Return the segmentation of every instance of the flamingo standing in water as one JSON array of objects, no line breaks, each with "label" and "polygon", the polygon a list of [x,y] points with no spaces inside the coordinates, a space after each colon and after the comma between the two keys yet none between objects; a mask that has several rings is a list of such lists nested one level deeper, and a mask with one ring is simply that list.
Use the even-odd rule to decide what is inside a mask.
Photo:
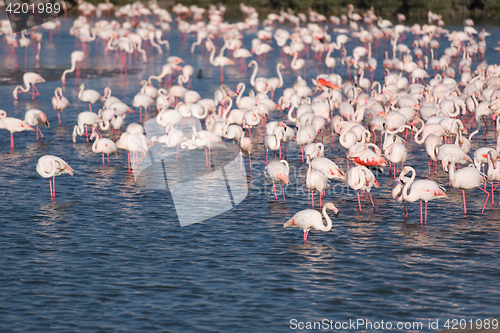
[{"label": "flamingo standing in water", "polygon": [[[402,200],[409,202],[414,202],[418,200],[420,201],[420,218],[421,224],[423,223],[422,202],[425,202],[425,223],[426,225],[427,211],[427,202],[435,199],[444,198],[448,198],[444,188],[433,181],[427,180],[415,180],[416,173],[413,167],[405,166],[401,172],[398,179],[404,183],[402,191]],[[412,176],[409,180],[405,175],[410,172],[412,172]]]},{"label": "flamingo standing in water", "polygon": [[32,100],[34,100],[35,96],[39,96],[39,92],[35,85],[35,84],[39,83],[43,83],[46,81],[39,74],[32,72],[28,72],[23,75],[23,82],[25,87],[21,86],[16,86],[13,92],[13,96],[17,101],[18,97],[18,90],[19,90],[24,93],[28,93],[30,91],[30,87],[32,87]]},{"label": "flamingo standing in water", "polygon": [[43,138],[43,134],[39,128],[40,123],[41,124],[45,125],[46,129],[50,127],[50,123],[48,122],[47,117],[41,110],[35,109],[30,109],[32,110],[28,110],[25,114],[25,121],[28,125],[37,127],[36,128],[36,137],[38,141],[38,134],[39,132],[42,138]]},{"label": "flamingo standing in water", "polygon": [[97,102],[97,101],[101,99],[101,94],[95,90],[91,89],[85,89],[85,87],[83,83],[80,86],[78,97],[82,102],[87,102],[89,105],[89,111],[92,112],[91,104],[93,104]]},{"label": "flamingo standing in water", "polygon": [[97,124],[103,121],[97,114],[89,111],[85,111],[78,114],[77,125],[74,126],[73,135],[72,133],[73,142],[76,143],[76,139],[77,135],[81,136],[83,135],[87,136],[87,142],[89,141],[87,129],[87,126],[92,126],[92,132],[96,128]]},{"label": "flamingo standing in water", "polygon": [[442,161],[443,169],[449,173],[449,177],[451,185],[455,188],[462,190],[464,207],[464,216],[467,212],[466,208],[465,195],[465,190],[473,189],[477,187],[486,193],[487,197],[483,206],[482,213],[484,213],[485,207],[490,195],[491,194],[480,186],[486,182],[484,175],[473,165],[455,171],[455,158],[453,154],[449,154],[444,157]]},{"label": "flamingo standing in water", "polygon": [[71,68],[64,71],[61,77],[62,85],[65,85],[66,77],[67,74],[76,71],[75,83],[79,82],[80,74],[80,68],[78,67],[78,63],[82,62],[85,58],[85,54],[83,51],[77,50],[78,51],[73,51],[71,54]]},{"label": "flamingo standing in water", "polygon": [[314,197],[313,195],[314,191],[318,191],[320,199],[320,208],[321,206],[321,200],[322,194],[329,186],[329,181],[327,176],[323,172],[318,170],[312,169],[311,156],[306,154],[306,159],[309,166],[306,179],[306,185],[307,189],[311,191],[312,207],[314,209]]},{"label": "flamingo standing in water", "polygon": [[371,202],[375,211],[374,203],[370,191],[374,185],[377,189],[380,185],[379,182],[375,178],[373,174],[367,167],[363,166],[357,166],[349,169],[348,172],[347,183],[352,189],[356,190],[358,199],[359,211],[362,211],[359,194],[359,190],[367,191],[370,197]]},{"label": "flamingo standing in water", "polygon": [[[308,233],[310,229],[314,229],[327,232],[331,230],[332,226],[332,221],[326,212],[326,209],[333,210],[335,214],[338,214],[338,210],[333,203],[329,202],[324,205],[321,216],[319,212],[313,209],[306,209],[298,212],[289,220],[284,224],[284,228],[291,227],[295,227],[300,228],[304,231],[304,235],[303,239],[305,244],[307,244],[307,239]],[[323,215],[325,218],[327,223],[326,227],[323,223],[322,216]]]},{"label": "flamingo standing in water", "polygon": [[284,185],[291,184],[288,177],[289,171],[289,166],[287,160],[281,160],[279,161],[271,161],[265,168],[265,176],[270,179],[273,183],[273,187],[276,201],[277,203],[277,196],[275,186],[275,182],[280,182],[284,184],[282,186],[283,190],[283,199],[285,202],[285,198]]},{"label": "flamingo standing in water", "polygon": [[92,151],[95,153],[101,153],[102,155],[103,167],[105,163],[104,160],[104,154],[108,155],[107,156],[107,161],[109,166],[109,155],[111,154],[115,154],[119,155],[119,153],[115,144],[112,140],[105,138],[100,138],[100,135],[99,135],[94,131],[91,136],[90,139],[96,138],[92,146]]},{"label": "flamingo standing in water", "polygon": [[65,97],[63,96],[62,89],[63,88],[59,87],[55,89],[54,96],[52,99],[52,105],[54,110],[57,111],[58,115],[59,125],[61,125],[61,121],[60,114],[64,109],[70,106],[71,106],[69,100]]},{"label": "flamingo standing in water", "polygon": [[74,170],[62,159],[56,156],[50,155],[45,155],[40,157],[36,167],[36,172],[44,178],[49,178],[49,183],[51,195],[51,199],[55,199],[55,177],[64,174],[68,174],[73,176]]},{"label": "flamingo standing in water", "polygon": [[214,58],[215,52],[215,48],[213,48],[211,53],[210,56],[209,60],[212,65],[216,67],[220,67],[220,75],[221,85],[223,82],[223,68],[228,65],[234,65],[234,62],[228,58],[222,55],[220,55]]},{"label": "flamingo standing in water", "polygon": [[24,121],[16,118],[8,117],[7,118],[7,114],[4,110],[0,110],[0,129],[5,129],[11,132],[11,143],[10,148],[12,149],[14,148],[14,144],[13,133],[15,132],[19,132],[27,130],[33,130],[34,132],[34,128],[29,125]]},{"label": "flamingo standing in water", "polygon": [[139,94],[135,95],[132,104],[132,106],[141,108],[140,109],[140,123],[142,123],[142,108],[144,108],[145,114],[145,119],[147,122],[147,108],[150,106],[155,105],[155,102],[153,98],[152,98],[148,95],[144,93],[137,93]]}]

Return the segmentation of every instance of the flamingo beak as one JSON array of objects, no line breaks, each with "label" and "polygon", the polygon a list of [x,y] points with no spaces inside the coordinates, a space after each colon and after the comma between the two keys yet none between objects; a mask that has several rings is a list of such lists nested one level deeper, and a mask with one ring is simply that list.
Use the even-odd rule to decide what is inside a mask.
[{"label": "flamingo beak", "polygon": [[21,124],[22,127],[26,127],[28,130],[35,131],[35,129],[29,125],[27,124]]},{"label": "flamingo beak", "polygon": [[67,170],[70,175],[73,175],[74,171],[68,164],[65,166],[65,170]]}]

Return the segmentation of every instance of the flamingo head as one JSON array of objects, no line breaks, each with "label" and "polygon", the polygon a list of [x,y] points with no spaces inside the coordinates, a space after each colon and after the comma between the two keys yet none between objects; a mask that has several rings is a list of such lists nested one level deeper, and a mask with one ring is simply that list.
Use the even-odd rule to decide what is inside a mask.
[{"label": "flamingo head", "polygon": [[67,174],[68,174],[72,176],[74,175],[74,170],[68,165],[70,164],[66,164],[64,168],[64,172]]},{"label": "flamingo head", "polygon": [[0,110],[0,119],[2,119],[6,117],[7,115],[6,111],[2,110]]},{"label": "flamingo head", "polygon": [[326,209],[328,209],[333,210],[336,215],[337,215],[339,211],[335,205],[332,203],[330,202],[325,204]]},{"label": "flamingo head", "polygon": [[281,173],[277,175],[277,178],[281,180],[286,185],[290,184],[291,183],[287,175],[282,173]]},{"label": "flamingo head", "polygon": [[23,130],[28,130],[35,131],[35,129],[31,126],[24,122],[22,122],[21,121],[20,126]]}]

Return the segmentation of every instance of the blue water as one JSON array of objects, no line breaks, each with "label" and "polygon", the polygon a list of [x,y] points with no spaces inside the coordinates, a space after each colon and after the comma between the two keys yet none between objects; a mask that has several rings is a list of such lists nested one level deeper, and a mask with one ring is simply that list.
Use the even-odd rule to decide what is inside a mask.
[{"label": "blue water", "polygon": [[[48,82],[37,86],[41,94],[33,103],[26,94],[13,102],[12,91],[24,72],[24,50],[17,49],[18,70],[10,71],[12,63],[2,49],[0,72],[9,84],[0,86],[1,107],[12,117],[24,118],[25,109],[38,108],[48,114],[50,129],[41,128],[46,138],[36,141],[34,132],[15,133],[15,150],[9,150],[10,134],[0,130],[0,331],[5,332],[107,332],[116,331],[139,332],[154,331],[179,332],[290,332],[290,320],[319,321],[325,318],[340,322],[361,318],[373,321],[422,321],[426,331],[428,319],[440,319],[440,329],[447,318],[490,318],[498,315],[499,239],[500,226],[497,203],[481,214],[484,197],[480,190],[468,191],[467,196],[468,214],[464,217],[461,192],[449,189],[450,200],[429,202],[428,226],[420,225],[418,204],[410,204],[410,216],[405,220],[401,206],[390,198],[393,177],[386,172],[376,175],[382,187],[372,191],[377,211],[373,212],[367,196],[362,199],[363,211],[358,213],[356,194],[340,183],[334,183],[326,198],[340,208],[331,232],[310,231],[308,245],[303,245],[301,229],[283,229],[283,224],[296,212],[310,207],[310,194],[303,191],[306,169],[301,160],[299,148],[293,143],[288,146],[288,160],[292,168],[286,201],[275,203],[271,184],[264,180],[265,152],[262,143],[255,144],[252,159],[253,173],[247,172],[249,190],[247,198],[235,208],[205,222],[181,228],[168,190],[150,190],[136,185],[133,177],[127,173],[127,155],[111,156],[109,166],[102,167],[101,159],[80,136],[75,146],[70,137],[78,114],[89,107],[78,100],[73,76],[69,76],[64,93],[73,105],[62,113],[63,126],[59,126],[50,102],[62,71],[69,66],[70,52],[74,50],[74,38],[67,33],[72,21],[64,21],[62,29],[51,44],[45,31],[39,71],[34,65],[30,48],[26,69],[41,72]],[[167,55],[178,55],[205,74],[202,80],[194,77],[192,88],[205,97],[213,97],[213,92],[219,85],[219,70],[212,68],[201,54],[189,57],[189,45],[197,37],[190,35],[187,45],[180,43],[175,28],[170,34],[171,52],[161,55],[148,49],[148,63],[135,65],[126,77],[120,74],[113,54],[104,59],[101,43],[97,52],[94,44],[81,82],[101,92],[108,85],[117,97],[130,104],[140,87],[140,79],[159,73]],[[35,169],[38,158],[46,154],[58,155],[75,169],[74,177],[64,175],[56,179],[57,201],[51,203],[47,179],[40,178]],[[427,158],[424,149],[413,143],[407,163],[417,169],[418,177],[427,177]],[[234,89],[239,81],[248,83],[251,72],[241,73],[236,66],[225,70],[225,83]],[[332,151],[330,134],[325,137],[326,155],[345,168],[344,153],[337,150],[337,138]],[[493,34],[488,40],[488,60],[492,63],[499,60],[494,48],[500,32],[497,28],[488,27]],[[278,55],[277,50],[258,71],[260,76],[274,76]],[[312,57],[307,62],[308,78],[326,68]],[[447,174],[440,170],[432,179],[448,187]],[[293,84],[296,73],[287,68],[284,88]],[[382,79],[381,67],[384,43],[378,49],[379,66],[375,79]],[[471,151],[486,144],[484,136],[476,135]],[[347,77],[346,69],[338,61],[335,71]],[[255,31],[245,34],[245,44],[249,45]],[[127,116],[126,122],[138,121],[138,113]],[[284,119],[283,113],[275,112],[270,119]],[[347,46],[349,52],[356,45],[351,41]],[[441,40],[441,51],[448,42]]]}]

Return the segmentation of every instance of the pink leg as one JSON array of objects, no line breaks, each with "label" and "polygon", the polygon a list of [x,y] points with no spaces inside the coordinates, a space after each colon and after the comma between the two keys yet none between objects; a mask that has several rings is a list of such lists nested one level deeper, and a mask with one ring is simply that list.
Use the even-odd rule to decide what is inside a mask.
[{"label": "pink leg", "polygon": [[402,201],[403,205],[403,206],[405,217],[407,217],[407,212],[404,200]]},{"label": "pink leg", "polygon": [[462,191],[463,195],[464,210],[464,214],[465,216],[467,212],[466,209],[465,194],[464,190],[463,189]]},{"label": "pink leg", "polygon": [[304,238],[303,236],[304,244],[308,243],[307,242],[307,238],[309,230],[308,230],[304,232]]},{"label": "pink leg", "polygon": [[61,123],[60,112],[58,112],[59,125],[61,125]]},{"label": "pink leg", "polygon": [[104,154],[102,154],[102,158],[103,166],[105,166]]},{"label": "pink leg", "polygon": [[429,203],[425,202],[425,224],[426,226],[427,214],[427,204]]},{"label": "pink leg", "polygon": [[370,192],[368,192],[368,193],[370,197],[371,202],[374,209],[375,212],[375,208],[373,200]]},{"label": "pink leg", "polygon": [[52,184],[53,182],[53,196],[55,199],[56,194],[55,183],[55,175],[53,178]]},{"label": "pink leg", "polygon": [[53,197],[52,182],[51,178],[49,178],[49,182],[50,192],[51,198]]},{"label": "pink leg", "polygon": [[275,196],[275,200],[277,203],[277,196],[275,187],[275,183],[273,181],[273,188]]},{"label": "pink leg", "polygon": [[357,190],[357,194],[359,209],[359,211],[362,211],[361,204],[360,203],[359,190]]},{"label": "pink leg", "polygon": [[11,131],[11,143],[10,148],[13,149],[14,149],[14,141],[13,134]]},{"label": "pink leg", "polygon": [[282,186],[283,194],[283,200],[285,203],[285,194],[284,185]]},{"label": "pink leg", "polygon": [[312,205],[313,210],[314,208],[314,198],[313,191],[311,191]]},{"label": "pink leg", "polygon": [[127,153],[128,159],[128,172],[130,175],[131,170],[130,163],[130,153],[129,152]]},{"label": "pink leg", "polygon": [[422,201],[420,201],[420,220],[421,224],[423,224],[423,220],[422,207]]},{"label": "pink leg", "polygon": [[487,190],[483,189],[480,187],[479,187],[487,196],[487,197],[483,206],[482,213],[483,215],[485,208],[485,207],[489,199],[490,195],[490,194]]}]

